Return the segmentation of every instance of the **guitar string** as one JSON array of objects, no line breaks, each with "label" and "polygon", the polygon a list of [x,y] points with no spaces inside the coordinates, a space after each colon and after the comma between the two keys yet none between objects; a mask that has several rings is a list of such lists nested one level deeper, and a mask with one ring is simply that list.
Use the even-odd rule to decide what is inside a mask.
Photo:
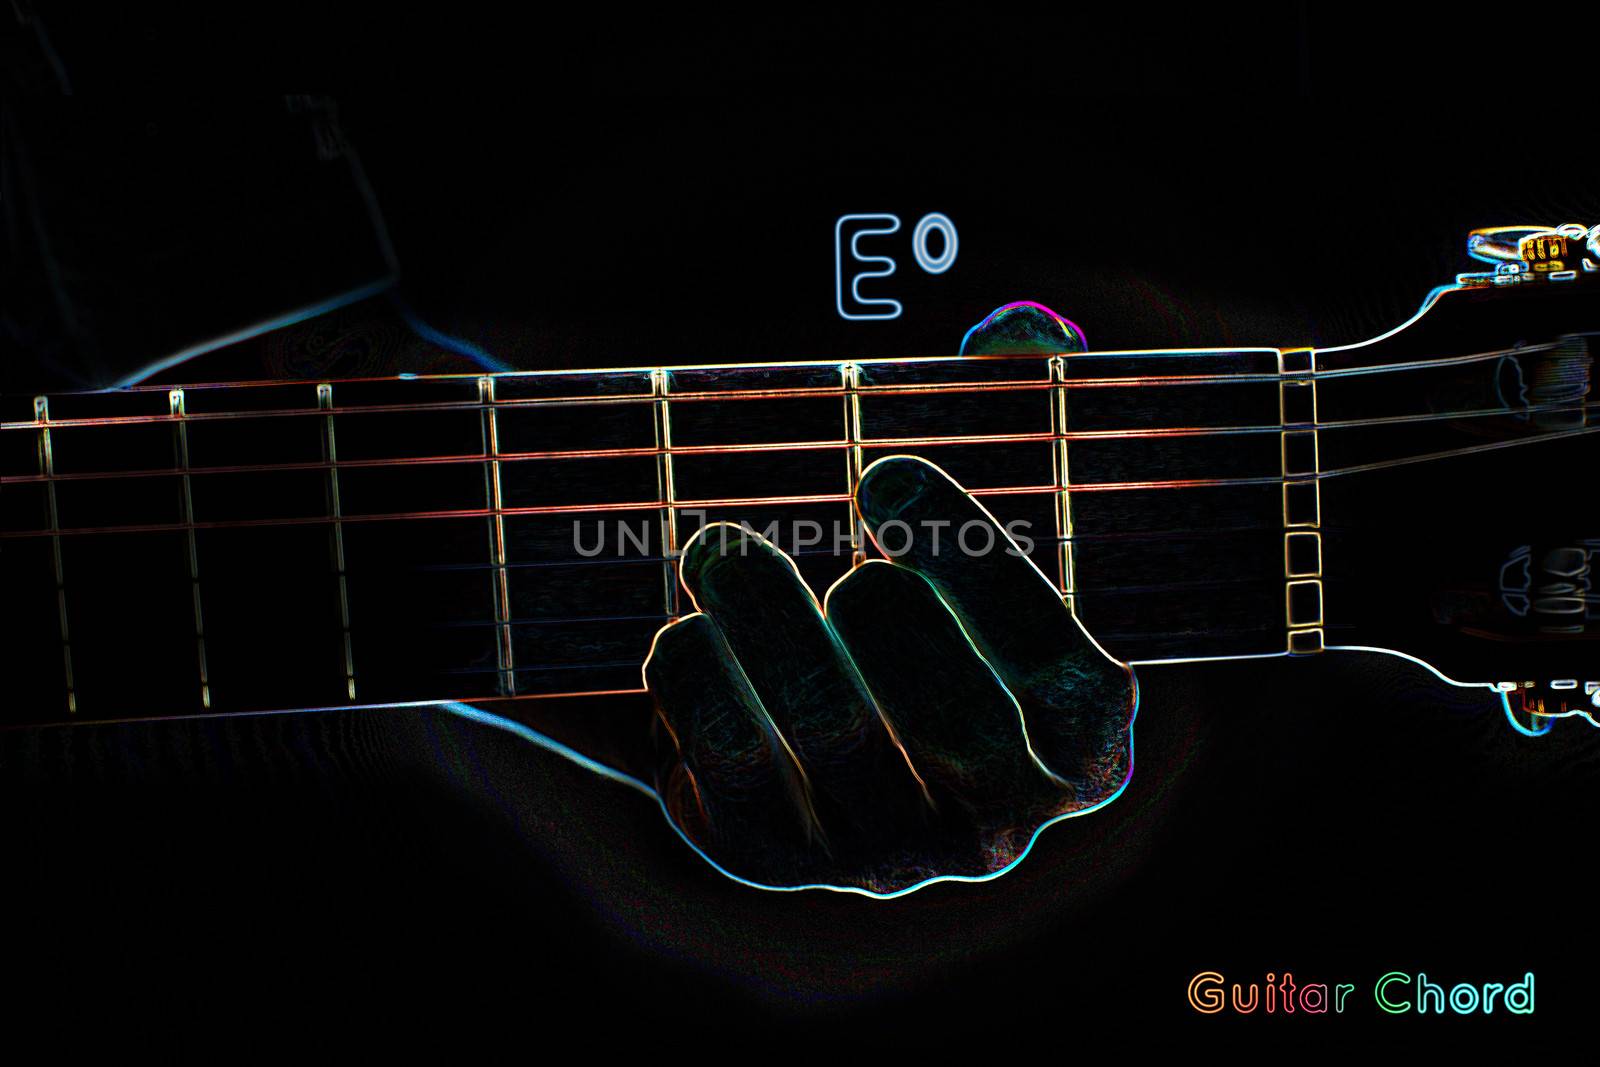
[{"label": "guitar string", "polygon": [[[684,455],[843,450],[860,446],[877,451],[889,449],[1068,440],[1119,440],[1166,437],[1194,437],[1283,432],[1281,424],[1237,427],[1185,427],[1022,434],[929,436],[840,441],[766,442],[720,445],[682,446],[674,452]],[[1209,381],[1216,384],[1241,382],[1241,375],[1215,377],[1193,376],[1044,383],[957,383],[899,388],[866,387],[865,394],[941,392],[965,395],[975,391],[1000,392],[1105,384]],[[294,470],[486,462],[486,454],[406,457],[279,464],[243,464],[191,469],[189,474],[258,473]],[[1198,485],[1250,484],[1237,479],[1191,479],[1060,486],[1026,486],[998,487],[980,491],[1018,493],[1192,487]],[[1436,421],[1455,421],[1508,414],[1504,409],[1468,410],[1307,424],[1304,429],[1344,429],[1369,426],[1397,426]],[[77,425],[103,426],[145,422],[175,422],[257,415],[265,418],[272,412],[234,413],[182,415],[104,417],[89,419],[44,420],[23,424],[7,424],[12,429],[67,428]],[[502,462],[659,456],[664,450],[653,447],[510,453],[496,456]],[[37,482],[172,476],[170,467],[130,471],[63,472],[9,477],[2,480],[16,485]],[[131,526],[78,527],[65,531],[6,531],[7,536],[100,532],[155,532],[172,524],[139,524]],[[1328,372],[1324,375],[1381,372],[1477,361],[1505,354],[1497,352],[1437,361]],[[687,502],[691,507],[755,506],[777,503],[823,502],[818,499],[743,498]],[[494,510],[494,514],[531,514],[596,510],[590,505],[564,505],[553,507]],[[487,404],[447,405],[385,405],[380,410],[486,410]],[[1570,402],[1554,402],[1513,413],[1519,415],[1570,410],[1587,413],[1592,405],[1573,406]],[[747,391],[677,394],[673,399],[740,399],[755,395]],[[804,390],[805,395],[850,396],[850,389]],[[783,400],[796,397],[796,389],[760,392]],[[420,513],[401,512],[388,516],[359,516],[361,522],[383,517],[404,518]],[[1416,459],[1406,459],[1351,468],[1369,470]],[[327,415],[327,408],[276,412]],[[1242,376],[1263,382],[1282,380],[1278,375]],[[653,404],[655,399],[630,397],[610,399]],[[570,399],[548,403],[593,403],[596,398]],[[664,506],[662,501],[638,502],[640,508]],[[1280,477],[1251,479],[1254,484],[1270,484]],[[266,525],[289,525],[289,520],[261,520]],[[452,512],[426,512],[427,517],[450,517]],[[344,409],[349,413],[372,413],[373,408]],[[1451,453],[1434,453],[1424,458],[1438,458]],[[184,523],[184,529],[205,527]]]},{"label": "guitar string", "polygon": [[[762,400],[834,399],[950,393],[960,395],[1085,389],[1276,383],[1350,378],[1410,371],[1422,371],[1556,350],[1559,346],[1552,343],[1431,360],[1321,371],[1303,376],[1274,372],[1221,374],[1126,376],[1078,379],[864,385],[851,388],[838,385],[690,391],[657,395],[647,391],[605,396],[583,395],[497,398],[492,405],[474,400],[335,406],[336,414],[398,414],[460,411],[511,410],[521,407],[614,405]],[[177,387],[196,394],[211,389],[235,391],[259,388],[310,388],[320,384],[410,385],[445,382],[473,385],[485,375],[448,375],[411,378],[384,378],[291,382],[218,383],[204,386],[142,386],[113,393],[63,394],[56,399],[119,397],[147,392],[164,394]],[[0,422],[0,431],[50,428],[97,427],[176,422],[177,418],[165,409],[155,413]],[[189,411],[182,418],[189,422],[327,415],[327,408],[313,407],[222,411]],[[640,379],[633,384],[644,390],[647,370],[553,372],[562,377],[601,377],[624,374]],[[815,364],[775,364],[758,369],[780,372],[819,367]],[[1028,360],[1031,367],[1048,365],[1044,357],[998,357],[1003,359]],[[1076,354],[1078,360],[1115,355],[1110,353]],[[516,379],[517,372],[486,376],[497,380]],[[1140,353],[1136,358],[1159,358],[1163,353]],[[668,377],[684,369],[663,368]],[[549,372],[526,372],[534,376]]]},{"label": "guitar string", "polygon": [[[493,372],[488,375],[470,372],[400,376],[388,375],[319,379],[333,385],[386,384],[402,380],[426,383],[453,382],[471,383],[485,376],[501,381],[524,380],[592,379],[610,376],[644,378],[663,372],[673,377],[690,374],[718,375],[760,371],[833,373],[850,364],[864,368],[891,367],[896,368],[1019,363],[1040,365],[1054,358],[1068,358],[1074,367],[1091,360],[1185,358],[1200,356],[1277,356],[1296,349],[1246,348],[1227,349],[1100,350],[1074,353],[974,355],[872,359],[849,361],[796,361],[763,363],[693,364],[671,367],[619,367]],[[1555,350],[1562,342],[1555,341],[1462,355],[1320,371],[1321,376],[1355,376],[1469,363],[1511,355],[1530,354]],[[291,387],[305,382],[276,379],[257,379],[241,381],[212,381],[184,386],[193,390]],[[1181,376],[1193,380],[1233,381],[1239,376],[1232,372],[1226,374],[1149,377],[1152,382]],[[119,389],[117,393],[166,392],[171,384],[146,383]],[[1263,380],[1276,380],[1284,375],[1277,372],[1257,372],[1253,377]],[[1113,381],[1136,384],[1146,379],[1136,376]],[[1316,352],[1343,351],[1339,349],[1310,349]]]},{"label": "guitar string", "polygon": [[[860,443],[872,449],[927,446],[1050,441],[1062,437],[1081,440],[1104,439],[1113,440],[1142,437],[1197,436],[1283,432],[1282,424],[1251,427],[1190,427],[1135,431],[1073,431],[1066,434],[959,435],[946,437],[868,439]],[[975,490],[975,495],[1017,495],[1060,492],[1064,487],[1068,492],[1116,488],[1170,488],[1182,485],[1221,484],[1272,484],[1283,480],[1280,475],[1255,479],[1170,481],[1157,483],[1113,483],[1106,485],[997,487]],[[327,469],[334,466],[386,465],[396,463],[474,463],[483,461],[483,456],[462,455],[371,461],[347,461],[341,464],[259,464],[217,469],[191,468],[190,473],[256,472],[289,469]],[[1408,415],[1356,420],[1336,420],[1315,424],[1316,430],[1461,420],[1510,414],[1503,409],[1477,409],[1467,411],[1430,413],[1422,416]],[[688,446],[674,451],[689,455],[698,453],[721,454],[750,451],[780,452],[806,450],[829,450],[853,447],[849,442],[784,442],[725,446]],[[1439,453],[1323,473],[1328,476],[1355,470],[1370,470],[1406,462],[1414,462],[1524,442],[1519,440]],[[797,498],[745,498],[726,501],[682,502],[686,508],[699,505],[758,506],[765,504],[798,502]],[[55,476],[60,480],[88,478],[171,475],[171,470],[152,470],[148,472],[81,472]],[[601,457],[624,455],[659,455],[659,449],[611,450],[580,452],[578,456]],[[501,454],[498,458],[506,462],[522,458],[573,458],[573,453],[552,453],[544,455],[531,454]],[[1554,403],[1515,413],[1522,414],[1571,409],[1571,404]],[[596,510],[585,506],[560,507],[537,509],[544,512],[579,512]],[[662,506],[662,501],[645,501],[634,506],[648,511]],[[107,527],[54,532],[107,532],[125,528]],[[493,509],[474,510],[467,513],[473,517],[495,514]],[[359,516],[364,521],[385,518],[405,518],[406,513],[393,516]],[[205,525],[184,523],[167,528],[201,528]],[[842,503],[849,499],[846,494],[824,498]],[[514,619],[514,623],[547,623],[543,620]],[[1278,523],[1260,525],[1259,529],[1278,529]],[[263,525],[286,525],[282,521],[264,520]],[[1170,583],[1156,588],[1174,588],[1183,583]],[[843,390],[830,390],[828,395],[845,395]],[[1595,405],[1584,405],[1575,410],[1587,411]],[[1537,439],[1566,434],[1540,434]],[[961,385],[949,385],[946,390],[960,389]],[[605,563],[614,561],[594,560],[584,562]],[[503,509],[515,514],[522,509]],[[151,524],[135,529],[148,530]],[[64,423],[51,421],[53,427]]]},{"label": "guitar string", "polygon": [[[1121,440],[1277,434],[1287,431],[1331,431],[1383,427],[1398,427],[1499,417],[1523,417],[1555,413],[1586,414],[1600,409],[1600,402],[1556,401],[1517,409],[1488,408],[1290,424],[1279,423],[1237,426],[1196,426],[1123,430],[1042,431],[1025,433],[865,438],[858,440],[811,440],[689,445],[673,445],[670,449],[648,446],[536,451],[498,451],[493,458],[503,463],[680,456],[719,455],[821,451],[873,450],[951,446]],[[482,452],[429,455],[200,466],[187,467],[184,472],[194,476],[362,469],[407,466],[482,464],[492,457]],[[169,477],[178,472],[173,466],[124,470],[75,471],[3,476],[0,484],[13,485]],[[74,424],[53,420],[45,425],[54,431]],[[180,418],[152,420],[178,424]],[[37,430],[39,426],[29,424],[18,428]]]},{"label": "guitar string", "polygon": [[[1097,379],[1062,382],[946,383],[930,386],[864,387],[854,393],[860,396],[936,393],[963,394],[1038,391],[1054,388],[1108,388],[1150,385],[1229,384],[1294,380],[1278,374],[1199,376],[1195,375]],[[1240,427],[1186,427],[1131,431],[1075,431],[1065,434],[968,435],[948,438],[895,438],[861,441],[868,449],[1002,443],[1049,442],[1057,439],[1076,440],[1201,436],[1282,432],[1286,427],[1276,424]],[[1331,429],[1452,421],[1505,415],[1522,416],[1544,412],[1590,412],[1596,405],[1557,402],[1513,411],[1501,408],[1325,422],[1290,428]],[[327,463],[239,465],[221,468],[193,468],[187,473],[243,473],[292,469],[318,469],[424,463],[482,463],[487,456],[461,455]],[[1271,484],[1283,482],[1281,475],[1247,480],[1187,480],[1143,484],[1117,483],[1101,486],[1047,486],[1003,487],[975,490],[973,495],[1031,494],[1119,488],[1165,488],[1211,484]],[[806,390],[744,390],[675,394],[664,397],[673,401],[716,401],[769,398],[784,399],[811,397],[842,398],[853,394],[851,390],[836,388]],[[725,446],[691,446],[671,449],[674,454],[718,454],[761,451],[772,452],[845,449],[853,446],[848,442],[821,441],[766,443]],[[1430,369],[1451,363],[1465,363],[1550,349],[1555,346],[1540,346],[1425,363],[1319,372],[1315,381],[1413,369]],[[1559,432],[1527,438],[1324,472],[1322,477],[1388,467],[1573,435]],[[76,425],[101,426],[133,422],[174,423],[180,420],[169,415],[54,420],[5,424],[5,429],[69,428]],[[608,397],[526,398],[502,401],[493,406],[501,410],[520,406],[579,405],[598,403],[655,403],[661,397]],[[338,408],[339,414],[484,410],[490,405],[444,403]],[[549,453],[503,454],[495,457],[504,461],[523,459],[602,458],[618,455],[660,455],[661,449],[596,450],[586,453]],[[286,409],[281,411],[196,413],[187,417],[187,421],[305,414],[327,416],[327,409]],[[130,472],[75,472],[49,479],[41,477],[5,478],[7,482],[173,475],[172,469]],[[733,505],[758,506],[774,502],[769,499],[751,498],[729,501]],[[532,618],[509,620],[520,625],[551,625],[553,620]],[[625,506],[648,510],[662,506],[660,500]],[[595,510],[590,505],[559,509],[570,513]],[[1249,528],[1276,531],[1282,526],[1275,522]],[[492,508],[469,512],[474,517],[496,514]],[[1169,583],[1148,588],[1156,590],[1197,583]],[[640,689],[596,690],[600,693],[635,693]],[[175,529],[202,528],[202,524],[174,524]],[[564,665],[546,664],[532,669],[560,669]],[[607,620],[601,619],[571,619],[572,623]],[[631,660],[616,662],[620,666],[637,666]],[[97,532],[93,527],[78,531],[55,532]],[[1131,535],[1158,538],[1164,534]],[[263,525],[282,525],[268,519]],[[515,514],[517,509],[505,509],[505,514]],[[527,694],[533,698],[554,694]],[[838,502],[848,500],[848,495],[840,495]],[[482,375],[460,376],[477,380]],[[166,391],[165,385],[149,391]],[[569,372],[578,376],[593,372],[578,372]],[[1195,536],[1186,532],[1176,536]]]},{"label": "guitar string", "polygon": [[[773,496],[694,499],[651,499],[630,501],[463,508],[367,513],[345,511],[338,517],[323,514],[267,518],[145,523],[0,531],[0,539],[42,537],[173,532],[262,527],[284,527],[339,523],[346,525],[375,522],[589,514],[655,510],[670,506],[680,511],[848,503],[854,498],[847,491]],[[1290,480],[1324,480],[1347,474],[1370,472],[1512,447],[1584,436],[1600,431],[1600,426],[1541,433],[1533,436],[1356,465],[1299,476],[1280,474],[1248,477],[1206,478],[965,488],[974,497],[1085,493],[1258,486],[1279,486]]]}]

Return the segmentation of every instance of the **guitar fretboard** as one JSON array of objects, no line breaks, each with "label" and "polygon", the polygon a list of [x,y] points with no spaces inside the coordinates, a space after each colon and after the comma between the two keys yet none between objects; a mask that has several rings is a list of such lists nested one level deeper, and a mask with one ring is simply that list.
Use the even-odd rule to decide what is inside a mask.
[{"label": "guitar fretboard", "polygon": [[1505,412],[1478,395],[1496,352],[1395,367],[1375,391],[1364,374],[1307,350],[1246,349],[528,373],[326,382],[224,384],[8,399],[3,430],[6,606],[34,629],[9,650],[7,719],[28,721],[637,690],[653,633],[692,607],[676,582],[676,553],[705,522],[734,521],[766,533],[791,554],[817,594],[874,550],[849,503],[864,469],[882,456],[914,453],[942,466],[1009,528],[1108,650],[1125,661],[1314,651],[1322,646],[1322,478],[1431,453],[1441,429]]}]

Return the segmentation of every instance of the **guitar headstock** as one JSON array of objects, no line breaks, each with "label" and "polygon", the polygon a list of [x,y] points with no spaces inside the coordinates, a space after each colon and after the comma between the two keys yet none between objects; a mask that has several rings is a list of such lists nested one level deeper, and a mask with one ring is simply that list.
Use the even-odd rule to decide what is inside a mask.
[{"label": "guitar headstock", "polygon": [[1496,269],[1459,275],[1456,285],[1436,291],[1418,320],[1370,344],[1318,352],[1318,438],[1327,644],[1382,648],[1416,657],[1454,681],[1490,684],[1504,692],[1513,718],[1540,733],[1555,716],[1600,717],[1600,496],[1594,485],[1600,462],[1600,419],[1593,385],[1595,344],[1600,343],[1600,227],[1494,227],[1472,232],[1468,252]]}]

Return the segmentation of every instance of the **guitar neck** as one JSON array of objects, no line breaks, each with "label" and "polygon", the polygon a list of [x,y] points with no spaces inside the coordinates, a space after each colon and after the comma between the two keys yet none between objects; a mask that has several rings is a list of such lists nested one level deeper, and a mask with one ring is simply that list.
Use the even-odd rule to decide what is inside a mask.
[{"label": "guitar neck", "polygon": [[[1132,661],[1318,652],[1327,641],[1323,594],[1327,479],[1455,453],[1447,430],[1480,418],[1497,351],[1456,348],[1376,374],[1352,353],[1250,349],[580,371],[321,382],[221,384],[5,400],[4,499],[7,606],[35,623],[7,666],[9,719],[38,721],[634,691],[654,632],[691,608],[676,579],[676,552],[707,521],[741,522],[773,536],[819,593],[873,549],[849,504],[864,469],[881,456],[913,452],[939,464],[990,508],[1113,655]],[[1571,432],[1560,421],[1502,432],[1505,443]]]}]

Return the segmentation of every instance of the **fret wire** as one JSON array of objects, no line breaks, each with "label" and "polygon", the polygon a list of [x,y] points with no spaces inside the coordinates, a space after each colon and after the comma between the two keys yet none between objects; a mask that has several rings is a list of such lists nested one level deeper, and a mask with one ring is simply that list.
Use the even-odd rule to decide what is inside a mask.
[{"label": "fret wire", "polygon": [[860,486],[863,473],[862,425],[860,399],[858,391],[860,366],[852,361],[843,365],[841,371],[846,394],[843,415],[846,434],[846,474],[850,506],[852,553],[852,565],[860,565],[865,561],[867,541],[863,522],[854,501]]},{"label": "fret wire", "polygon": [[656,398],[653,410],[657,466],[657,492],[664,505],[660,513],[663,559],[662,572],[664,609],[670,621],[680,616],[680,607],[677,574],[678,539],[676,525],[675,490],[667,380],[666,370],[658,368],[650,372],[652,396]]},{"label": "fret wire", "polygon": [[39,426],[38,452],[41,475],[47,477],[46,490],[49,528],[52,544],[52,554],[68,711],[69,716],[77,714],[77,707],[65,590],[63,558],[59,528],[59,517],[56,488],[54,482],[54,458],[47,396],[34,397],[34,413]]},{"label": "fret wire", "polygon": [[496,650],[500,692],[504,696],[516,696],[515,662],[510,619],[509,577],[506,564],[503,504],[494,380],[492,376],[479,377],[480,398],[483,402],[482,429],[485,456],[484,463],[486,500],[492,514],[488,522],[489,547],[493,569],[492,597],[497,629]]},{"label": "fret wire", "polygon": [[[954,446],[1066,441],[1150,439],[1176,437],[1280,434],[1281,424],[1238,426],[1157,428],[1134,430],[1072,430],[1021,433],[935,436],[826,441],[761,442],[719,445],[673,445],[674,455],[719,455],[747,453]],[[1525,407],[1512,412],[1504,408],[1375,417],[1364,419],[1319,421],[1307,427],[1319,430],[1352,429],[1555,412],[1600,412],[1600,401],[1577,404],[1566,401]],[[660,448],[642,446],[595,449],[501,452],[497,457],[502,463],[658,456]],[[123,471],[101,471],[5,476],[0,483],[15,484],[171,476],[170,468]],[[487,457],[481,453],[346,460],[339,463],[345,469],[483,462]],[[329,465],[324,460],[267,464],[243,464],[191,467],[190,473],[197,476],[324,469]],[[12,423],[11,428],[42,430],[38,423]]]},{"label": "fret wire", "polygon": [[189,575],[193,605],[194,627],[203,708],[211,708],[211,698],[199,574],[197,537],[194,521],[193,493],[189,469],[189,452],[184,390],[177,388],[169,390],[169,410],[175,421],[174,434],[175,456],[178,469],[182,471],[181,483]]},{"label": "fret wire", "polygon": [[345,554],[336,440],[333,412],[332,383],[318,383],[316,391],[319,408],[325,413],[322,438],[322,450],[327,471],[326,490],[330,514],[332,543],[338,585],[343,653],[343,662],[348,700],[356,700],[356,682]]},{"label": "fret wire", "polygon": [[[1066,393],[1064,389],[1054,389],[1050,395],[1050,423],[1055,442],[1052,452],[1053,477],[1060,488],[1055,495],[1053,510],[1058,541],[1057,552],[1058,588],[1069,607],[1073,606],[1075,594],[1075,547],[1073,541],[1073,523],[1069,491],[1070,479],[1068,458]],[[1064,356],[1051,359],[1050,368],[1052,382],[1060,384],[1065,380]]]}]

